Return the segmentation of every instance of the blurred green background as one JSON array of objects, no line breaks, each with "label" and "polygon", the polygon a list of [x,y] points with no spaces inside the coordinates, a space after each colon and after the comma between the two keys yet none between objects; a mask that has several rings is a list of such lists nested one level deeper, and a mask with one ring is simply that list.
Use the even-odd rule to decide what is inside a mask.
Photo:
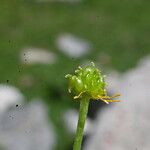
[{"label": "blurred green background", "polygon": [[[68,132],[63,123],[62,113],[71,108],[78,108],[78,104],[72,101],[67,92],[67,84],[64,77],[67,73],[71,73],[74,69],[77,66],[83,62],[89,60],[100,64],[104,71],[108,69],[114,69],[118,71],[123,72],[135,66],[139,59],[150,53],[150,8],[149,10],[150,1],[146,0],[121,0],[112,1],[110,0],[82,0],[76,3],[62,2],[39,2],[35,0],[1,0],[0,3],[0,83],[8,83],[19,88],[26,97],[28,101],[35,97],[42,97],[49,108],[49,116],[51,121],[52,119],[57,135],[58,142],[56,146],[56,150],[67,150],[72,143],[73,137]],[[76,36],[89,41],[92,43],[92,49],[90,53],[77,59],[78,58],[69,57],[57,49],[56,40],[61,33],[70,33]],[[57,54],[58,61],[52,65],[29,65],[21,64],[20,59],[20,51],[25,47],[34,47],[47,49]],[[35,81],[29,86],[21,83],[20,81],[23,75],[31,76]],[[107,61],[105,61],[105,57],[107,57]]]}]

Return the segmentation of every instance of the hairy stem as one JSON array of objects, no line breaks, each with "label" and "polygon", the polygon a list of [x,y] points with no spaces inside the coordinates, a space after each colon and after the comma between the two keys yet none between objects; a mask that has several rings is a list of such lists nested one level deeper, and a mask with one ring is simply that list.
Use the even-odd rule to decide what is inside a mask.
[{"label": "hairy stem", "polygon": [[73,149],[74,150],[80,150],[81,148],[82,141],[83,137],[83,134],[85,122],[87,115],[89,104],[89,99],[85,97],[84,98],[80,100],[80,104],[79,117],[78,122],[77,129],[74,142]]}]

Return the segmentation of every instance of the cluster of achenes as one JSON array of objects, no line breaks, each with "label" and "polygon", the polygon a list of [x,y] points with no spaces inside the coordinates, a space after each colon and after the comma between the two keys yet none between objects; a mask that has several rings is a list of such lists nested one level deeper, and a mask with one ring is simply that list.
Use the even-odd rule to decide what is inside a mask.
[{"label": "cluster of achenes", "polygon": [[80,65],[76,71],[75,69],[75,75],[71,75],[69,74],[65,77],[69,79],[69,87],[68,89],[70,94],[71,92],[74,96],[74,99],[81,98],[84,96],[86,96],[90,99],[99,100],[101,100],[107,103],[112,102],[116,102],[120,100],[111,100],[111,98],[119,96],[119,94],[116,94],[111,97],[107,95],[106,89],[105,88],[106,84],[104,78],[104,77],[101,73],[99,69],[96,68],[94,63],[92,62],[91,61],[91,65],[84,68],[81,68]]},{"label": "cluster of achenes", "polygon": [[104,77],[99,70],[99,69],[96,68],[93,62],[88,66],[83,68],[79,67],[77,68],[79,69],[75,70],[75,74],[73,75],[68,74],[67,76],[65,77],[69,79],[69,89],[68,87],[69,93],[70,93],[74,95],[74,99],[76,99],[80,98],[80,106],[79,117],[76,134],[73,147],[73,150],[80,150],[83,136],[83,131],[86,118],[88,110],[89,102],[90,99],[97,100],[101,100],[108,104],[110,102],[117,102],[120,100],[112,100],[113,97],[119,96],[119,94],[112,96],[111,97],[107,95],[107,92],[105,87],[106,85],[104,78]]}]

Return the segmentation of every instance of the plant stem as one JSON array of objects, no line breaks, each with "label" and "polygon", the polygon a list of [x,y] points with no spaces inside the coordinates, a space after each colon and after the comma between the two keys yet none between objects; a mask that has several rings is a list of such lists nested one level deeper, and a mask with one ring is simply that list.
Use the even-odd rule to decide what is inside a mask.
[{"label": "plant stem", "polygon": [[89,104],[89,98],[85,97],[81,99],[80,102],[80,104],[79,117],[78,122],[77,129],[74,142],[73,149],[74,150],[80,150],[81,148],[82,141],[83,137],[83,133],[85,122],[87,115]]}]

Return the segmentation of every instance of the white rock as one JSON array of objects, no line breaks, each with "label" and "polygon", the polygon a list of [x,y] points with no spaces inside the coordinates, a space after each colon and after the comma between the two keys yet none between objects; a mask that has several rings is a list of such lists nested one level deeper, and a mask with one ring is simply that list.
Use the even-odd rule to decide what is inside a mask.
[{"label": "white rock", "polygon": [[[122,96],[120,98],[122,102],[114,104],[106,108],[102,113],[98,115],[92,130],[91,138],[87,142],[85,145],[84,150],[96,150],[100,149],[105,150],[132,150],[130,149],[149,150],[150,148],[150,133],[149,135],[150,127],[150,99],[149,101],[150,93],[150,57],[147,57],[146,60],[142,60],[136,68],[132,69],[123,75],[119,77],[117,82],[116,78],[111,77],[112,83],[113,81],[113,86],[114,90],[120,92]],[[111,90],[112,87],[107,87]]]},{"label": "white rock", "polygon": [[3,147],[8,150],[53,150],[56,143],[55,135],[53,127],[51,123],[48,119],[46,108],[44,104],[40,102],[35,101],[30,104],[24,105],[20,105],[16,108],[15,109],[11,109],[1,115],[0,116],[0,145]]},{"label": "white rock", "polygon": [[21,61],[22,63],[27,64],[52,64],[56,62],[57,58],[55,54],[54,53],[44,49],[34,48],[26,48],[22,50],[20,55]]},{"label": "white rock", "polygon": [[57,45],[59,50],[63,52],[67,55],[71,57],[78,58],[86,54],[90,51],[90,47],[91,47],[89,43],[86,41],[82,39],[80,39],[73,35],[69,34],[63,34],[59,36],[56,42]]},{"label": "white rock", "polygon": [[10,107],[17,104],[21,104],[23,102],[24,98],[24,97],[21,92],[17,88],[10,85],[0,84],[0,113],[4,112]]},{"label": "white rock", "polygon": [[[67,128],[70,133],[75,133],[77,128],[78,118],[78,112],[75,110],[69,110],[65,113],[64,118],[64,120]],[[92,121],[88,118],[87,117],[85,125],[84,134],[89,134],[91,129],[92,123]]]}]

